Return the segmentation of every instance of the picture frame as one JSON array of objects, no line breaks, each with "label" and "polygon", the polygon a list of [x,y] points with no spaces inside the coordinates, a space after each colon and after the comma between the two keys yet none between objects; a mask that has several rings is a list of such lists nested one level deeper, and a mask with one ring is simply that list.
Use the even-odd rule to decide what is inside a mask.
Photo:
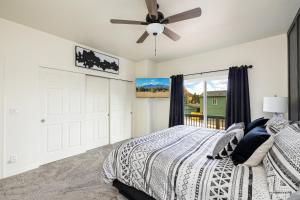
[{"label": "picture frame", "polygon": [[170,92],[170,79],[168,78],[136,78],[135,85],[136,83],[136,97],[139,98],[169,98]]},{"label": "picture frame", "polygon": [[115,74],[119,75],[119,59],[108,55],[91,50],[79,46],[75,46],[75,66],[87,69],[89,69],[103,72]]}]

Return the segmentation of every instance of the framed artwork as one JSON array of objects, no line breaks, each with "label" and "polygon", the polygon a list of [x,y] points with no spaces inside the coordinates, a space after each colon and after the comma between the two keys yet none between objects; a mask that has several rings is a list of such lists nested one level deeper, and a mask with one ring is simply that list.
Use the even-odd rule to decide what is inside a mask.
[{"label": "framed artwork", "polygon": [[139,98],[167,98],[169,97],[170,89],[170,79],[168,78],[137,78],[136,81],[136,97]]},{"label": "framed artwork", "polygon": [[78,67],[90,69],[109,73],[118,74],[119,74],[119,59],[114,57],[90,50],[77,46],[75,48],[75,56],[76,54],[75,65]]}]

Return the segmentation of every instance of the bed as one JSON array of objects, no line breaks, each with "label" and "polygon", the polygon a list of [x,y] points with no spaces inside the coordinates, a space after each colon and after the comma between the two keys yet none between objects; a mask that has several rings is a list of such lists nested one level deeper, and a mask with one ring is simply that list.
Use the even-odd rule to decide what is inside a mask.
[{"label": "bed", "polygon": [[232,161],[228,158],[220,160],[212,160],[207,158],[207,155],[211,153],[215,144],[224,133],[224,131],[186,126],[177,126],[171,128],[162,130],[149,135],[131,140],[120,145],[110,153],[105,161],[103,166],[105,182],[111,183],[129,191],[127,197],[134,199],[135,194],[139,193],[158,200],[174,200],[172,199],[186,200],[270,200],[268,191],[266,175],[263,167],[259,166],[253,168],[241,165],[235,166]]}]

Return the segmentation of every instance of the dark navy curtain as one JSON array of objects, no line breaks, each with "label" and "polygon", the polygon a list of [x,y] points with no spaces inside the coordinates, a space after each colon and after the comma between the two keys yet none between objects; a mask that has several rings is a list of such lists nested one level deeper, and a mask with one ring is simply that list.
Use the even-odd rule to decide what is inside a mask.
[{"label": "dark navy curtain", "polygon": [[243,66],[239,67],[231,67],[229,70],[228,83],[227,96],[226,119],[226,128],[227,128],[234,123],[244,122],[246,127],[248,125],[247,124],[251,122],[250,99],[249,93],[248,72],[248,66]]},{"label": "dark navy curtain", "polygon": [[169,123],[169,127],[172,127],[178,125],[183,125],[184,123],[184,79],[183,75],[177,75],[171,77],[171,95],[170,104]]}]

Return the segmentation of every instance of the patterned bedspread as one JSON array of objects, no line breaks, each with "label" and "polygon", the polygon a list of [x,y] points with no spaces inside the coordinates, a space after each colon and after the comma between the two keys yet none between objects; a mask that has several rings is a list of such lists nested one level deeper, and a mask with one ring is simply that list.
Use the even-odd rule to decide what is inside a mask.
[{"label": "patterned bedspread", "polygon": [[172,128],[163,130],[150,135],[134,139],[121,145],[110,153],[103,166],[106,183],[112,182],[115,178],[127,185],[132,186],[144,192],[158,200],[174,200],[172,199],[185,200],[268,200],[269,196],[267,188],[266,177],[264,170],[261,166],[253,168],[240,165],[235,167],[230,159],[216,160],[210,160],[205,157],[211,152],[216,142],[224,133],[223,131],[185,126],[177,126]]}]

